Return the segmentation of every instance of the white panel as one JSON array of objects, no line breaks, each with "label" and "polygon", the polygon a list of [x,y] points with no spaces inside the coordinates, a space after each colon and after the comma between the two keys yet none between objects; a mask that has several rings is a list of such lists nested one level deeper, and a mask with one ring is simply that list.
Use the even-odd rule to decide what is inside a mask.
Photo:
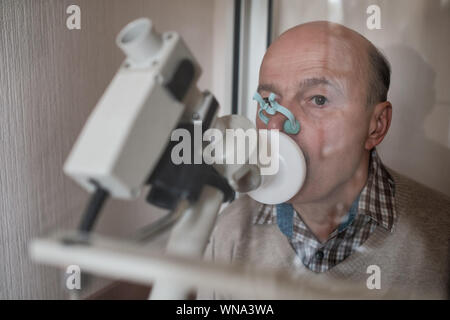
[{"label": "white panel", "polygon": [[258,85],[259,69],[265,52],[267,47],[267,28],[268,0],[252,0],[250,1],[243,1],[241,28],[241,49],[240,72],[239,105],[239,113],[247,117],[254,122],[257,108],[256,102],[252,100],[253,95],[256,91]]}]

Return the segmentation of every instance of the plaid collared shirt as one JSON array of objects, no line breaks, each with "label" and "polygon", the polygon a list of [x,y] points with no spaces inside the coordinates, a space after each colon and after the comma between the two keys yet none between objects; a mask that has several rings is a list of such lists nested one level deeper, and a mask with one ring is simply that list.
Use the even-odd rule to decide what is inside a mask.
[{"label": "plaid collared shirt", "polygon": [[367,183],[352,205],[349,211],[340,224],[330,235],[327,241],[322,243],[316,238],[303,221],[301,217],[290,204],[283,204],[275,206],[263,204],[252,222],[256,224],[267,224],[278,223],[281,230],[289,239],[291,245],[304,265],[309,269],[315,272],[325,272],[345,259],[369,238],[371,233],[379,226],[392,232],[396,218],[394,193],[395,189],[394,180],[383,165],[377,153],[375,148],[371,151]]}]

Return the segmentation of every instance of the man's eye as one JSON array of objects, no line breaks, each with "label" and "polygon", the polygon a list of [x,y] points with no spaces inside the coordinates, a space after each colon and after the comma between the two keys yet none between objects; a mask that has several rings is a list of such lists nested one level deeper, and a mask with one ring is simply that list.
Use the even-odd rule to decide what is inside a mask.
[{"label": "man's eye", "polygon": [[321,95],[315,95],[317,96],[313,96],[311,99],[315,104],[321,106],[323,105],[328,101],[327,98]]}]

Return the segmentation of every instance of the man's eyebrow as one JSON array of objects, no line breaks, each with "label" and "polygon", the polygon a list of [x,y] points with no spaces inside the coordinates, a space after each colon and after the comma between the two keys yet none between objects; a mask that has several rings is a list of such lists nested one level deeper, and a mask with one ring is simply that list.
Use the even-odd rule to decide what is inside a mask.
[{"label": "man's eyebrow", "polygon": [[277,91],[276,87],[272,84],[259,84],[257,90],[259,92],[264,91],[268,92],[272,92],[276,93]]},{"label": "man's eyebrow", "polygon": [[[316,86],[325,85],[330,86],[336,89],[337,90],[342,92],[342,89],[340,85],[335,82],[324,77],[315,77],[311,78],[308,78],[301,81],[298,86],[301,91],[309,89]],[[276,86],[273,84],[267,83],[263,83],[258,85],[257,91],[259,92],[264,91],[269,92],[273,92],[278,94]]]},{"label": "man's eyebrow", "polygon": [[309,78],[302,80],[299,84],[300,91],[301,90],[305,90],[316,86],[325,85],[333,87],[338,90],[341,90],[337,84],[335,84],[335,82],[328,79],[324,77],[319,77],[321,78]]}]

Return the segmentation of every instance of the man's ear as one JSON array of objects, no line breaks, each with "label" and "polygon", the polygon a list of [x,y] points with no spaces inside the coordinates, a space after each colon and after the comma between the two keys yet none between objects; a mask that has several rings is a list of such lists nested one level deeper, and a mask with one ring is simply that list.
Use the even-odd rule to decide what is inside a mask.
[{"label": "man's ear", "polygon": [[370,150],[380,144],[386,135],[390,126],[392,117],[392,106],[389,101],[385,101],[378,104],[373,108],[372,114],[370,120],[368,136],[364,147],[368,150]]}]

